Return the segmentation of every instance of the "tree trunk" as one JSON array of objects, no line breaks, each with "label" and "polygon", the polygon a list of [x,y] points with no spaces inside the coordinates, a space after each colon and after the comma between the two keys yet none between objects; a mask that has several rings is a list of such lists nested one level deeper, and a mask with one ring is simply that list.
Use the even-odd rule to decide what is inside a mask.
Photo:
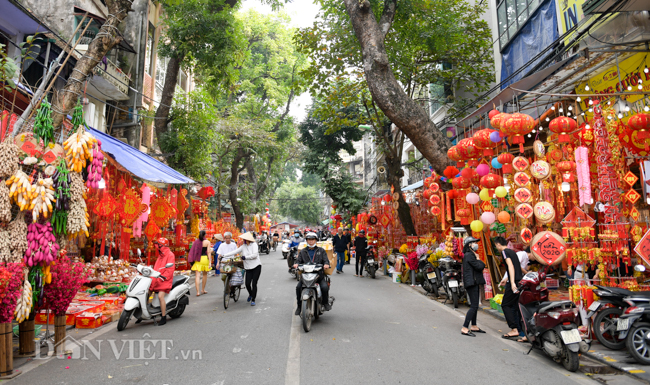
[{"label": "tree trunk", "polygon": [[158,143],[161,143],[161,136],[166,132],[169,118],[170,108],[173,102],[181,64],[184,59],[184,54],[179,54],[178,57],[173,57],[169,60],[166,71],[166,75],[162,92],[160,104],[156,112],[154,123],[154,127]]},{"label": "tree trunk", "polygon": [[441,173],[448,164],[447,151],[451,143],[430,119],[426,111],[405,93],[393,74],[385,48],[384,39],[391,26],[396,8],[396,0],[385,0],[385,6],[381,18],[378,23],[367,0],[344,0],[347,11],[362,51],[365,77],[374,100],[387,117],[402,131],[408,136],[416,147],[431,164],[437,172]]},{"label": "tree trunk", "polygon": [[245,151],[241,146],[237,148],[237,153],[235,156],[231,165],[231,176],[229,188],[229,198],[235,215],[237,228],[241,229],[244,223],[244,219],[238,200],[237,202],[238,195],[237,188],[238,190],[239,177],[239,173],[242,171],[239,167],[240,162],[244,159],[251,155]]},{"label": "tree trunk", "polygon": [[401,168],[401,161],[386,153],[386,162],[388,167],[387,172],[387,179],[390,185],[394,188],[394,192],[399,194],[399,199],[398,215],[400,222],[408,236],[416,236],[417,234],[412,219],[409,205],[406,202],[401,192],[401,186],[400,179],[405,174]]},{"label": "tree trunk", "polygon": [[78,60],[61,94],[56,100],[52,109],[53,126],[55,130],[60,129],[66,116],[76,105],[79,97],[83,92],[83,86],[88,77],[96,66],[102,59],[113,47],[121,42],[122,38],[119,34],[117,27],[126,17],[129,11],[131,11],[132,0],[106,0],[106,4],[109,11],[109,16],[89,45],[87,50],[83,57]]}]

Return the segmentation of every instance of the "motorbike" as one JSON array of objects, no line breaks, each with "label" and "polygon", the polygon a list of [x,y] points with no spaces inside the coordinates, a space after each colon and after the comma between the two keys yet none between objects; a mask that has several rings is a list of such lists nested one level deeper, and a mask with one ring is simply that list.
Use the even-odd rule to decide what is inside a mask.
[{"label": "motorbike", "polygon": [[263,237],[258,241],[259,249],[259,253],[265,253],[268,255],[270,252],[270,245],[268,239],[269,238]]},{"label": "motorbike", "polygon": [[[630,296],[625,298],[624,301],[627,306],[619,318],[617,322],[616,330],[619,334],[619,338],[625,338],[625,345],[630,355],[638,362],[649,366],[650,362],[650,292],[635,292]],[[639,265],[634,267],[635,271],[644,272],[646,267]]]},{"label": "motorbike", "polygon": [[298,281],[300,279],[296,269],[293,267],[295,262],[298,251],[298,246],[294,246],[289,248],[289,253],[287,259],[287,261],[289,269],[289,274]]},{"label": "motorbike", "polygon": [[289,246],[291,242],[290,240],[286,239],[285,239],[282,244],[281,250],[283,257],[283,259],[287,259],[288,256],[290,252],[290,248]]},{"label": "motorbike", "polygon": [[536,348],[540,349],[557,362],[561,362],[568,371],[575,372],[579,367],[579,352],[584,353],[588,351],[590,345],[585,341],[583,341],[577,326],[578,310],[574,303],[570,300],[556,301],[548,301],[548,290],[546,286],[546,276],[545,269],[539,272],[529,272],[521,280],[518,288],[520,292],[519,303],[524,330],[527,338],[532,344],[531,349]]},{"label": "motorbike", "polygon": [[461,299],[465,297],[466,293],[462,281],[461,273],[462,263],[459,262],[449,257],[439,258],[439,263],[442,274],[442,285],[446,295],[445,303],[451,298],[454,308],[458,308],[458,304]]},{"label": "motorbike", "polygon": [[440,275],[440,270],[432,265],[428,259],[429,255],[423,255],[419,260],[418,264],[418,268],[423,274],[422,288],[428,293],[433,293],[435,297],[439,297],[439,282],[442,282]]},{"label": "motorbike", "polygon": [[[323,268],[323,264],[301,264],[297,269],[302,273],[299,274],[302,285],[302,290],[301,294],[302,302],[301,316],[303,328],[305,332],[309,332],[311,328],[311,324],[313,319],[317,320],[325,311],[325,307],[322,303],[322,295],[320,286],[317,280]],[[325,279],[329,288],[331,283],[329,278],[326,274],[323,279]],[[335,300],[330,294],[329,299],[329,305],[332,306]]]},{"label": "motorbike", "polygon": [[[149,290],[154,278],[164,278],[160,273],[149,266],[140,263],[136,268],[139,274],[131,282],[126,292],[127,297],[124,305],[124,309],[117,324],[117,330],[121,331],[125,329],[132,315],[139,321],[153,319],[156,324],[155,317],[160,316],[161,312],[159,297],[155,295],[152,302],[148,303]],[[172,286],[171,290],[165,297],[167,314],[173,319],[180,317],[189,303],[189,293],[190,289],[189,276],[185,275],[173,276]],[[166,268],[173,267],[171,262],[164,267]]]},{"label": "motorbike", "polygon": [[277,236],[273,236],[272,241],[272,246],[274,253],[277,249],[278,244],[279,240],[279,237]]},{"label": "motorbike", "polygon": [[378,261],[376,261],[375,253],[373,245],[368,245],[366,248],[366,256],[367,260],[365,265],[365,269],[368,274],[369,274],[371,278],[375,279],[376,275],[376,272],[378,268]]}]

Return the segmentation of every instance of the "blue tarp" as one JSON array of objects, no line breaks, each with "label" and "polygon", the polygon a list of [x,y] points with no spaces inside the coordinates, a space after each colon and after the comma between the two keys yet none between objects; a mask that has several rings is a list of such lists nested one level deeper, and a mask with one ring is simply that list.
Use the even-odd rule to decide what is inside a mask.
[{"label": "blue tarp", "polygon": [[413,190],[418,188],[423,187],[423,180],[420,181],[415,183],[407,186],[401,189],[402,191],[406,191]]},{"label": "blue tarp", "polygon": [[193,180],[185,176],[168,166],[127,144],[95,129],[91,128],[89,130],[95,138],[101,141],[102,149],[105,153],[109,154],[123,167],[138,177],[147,181],[171,184],[182,184],[195,183]]},{"label": "blue tarp", "polygon": [[550,0],[542,4],[532,17],[528,21],[502,53],[501,79],[502,83],[501,88],[502,90],[511,84],[521,79],[542,59],[552,53],[552,50],[547,53],[528,65],[527,68],[520,72],[507,82],[502,82],[506,79],[536,56],[544,49],[551,45],[559,36],[555,0]]}]

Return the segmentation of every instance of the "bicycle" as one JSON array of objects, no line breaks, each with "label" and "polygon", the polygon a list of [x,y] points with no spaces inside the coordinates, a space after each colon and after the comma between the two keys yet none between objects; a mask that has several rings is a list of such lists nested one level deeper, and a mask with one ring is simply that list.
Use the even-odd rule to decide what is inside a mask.
[{"label": "bicycle", "polygon": [[[241,287],[244,281],[244,275],[245,271],[243,268],[243,263],[241,260],[227,259],[222,261],[221,273],[225,275],[224,282],[224,294],[223,298],[224,304],[224,308],[227,310],[231,297],[236,303],[240,297]],[[238,284],[230,285],[235,273],[241,273],[241,279]]]}]

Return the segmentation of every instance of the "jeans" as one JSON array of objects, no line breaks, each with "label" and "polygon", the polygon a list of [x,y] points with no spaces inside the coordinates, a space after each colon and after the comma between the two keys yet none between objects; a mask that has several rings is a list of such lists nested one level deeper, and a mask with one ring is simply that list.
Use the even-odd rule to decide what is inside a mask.
[{"label": "jeans", "polygon": [[344,263],[345,263],[345,256],[344,252],[340,252],[336,251],[337,257],[337,269],[338,271],[342,271]]},{"label": "jeans", "polygon": [[479,306],[479,293],[480,285],[474,285],[466,289],[470,302],[470,308],[466,315],[463,327],[468,328],[470,324],[470,321],[473,326],[476,326],[476,322],[477,314]]},{"label": "jeans", "polygon": [[356,274],[359,275],[363,275],[363,272],[367,257],[367,255],[359,255],[357,252],[355,266]]},{"label": "jeans", "polygon": [[261,272],[262,265],[258,265],[258,266],[250,270],[246,270],[245,279],[245,284],[248,292],[252,302],[255,302],[257,291],[257,285]]},{"label": "jeans", "polygon": [[[329,288],[327,284],[326,280],[323,276],[318,283],[319,283],[321,289],[322,301],[323,304],[327,304],[329,296],[328,297]],[[296,287],[297,303],[299,309],[301,308],[302,302],[301,293],[302,295],[302,282],[299,281]]]},{"label": "jeans", "polygon": [[522,336],[523,334],[523,330],[521,326],[521,316],[518,302],[520,293],[514,293],[511,288],[509,283],[507,283],[502,301],[502,309],[508,325],[509,329],[517,329]]}]

